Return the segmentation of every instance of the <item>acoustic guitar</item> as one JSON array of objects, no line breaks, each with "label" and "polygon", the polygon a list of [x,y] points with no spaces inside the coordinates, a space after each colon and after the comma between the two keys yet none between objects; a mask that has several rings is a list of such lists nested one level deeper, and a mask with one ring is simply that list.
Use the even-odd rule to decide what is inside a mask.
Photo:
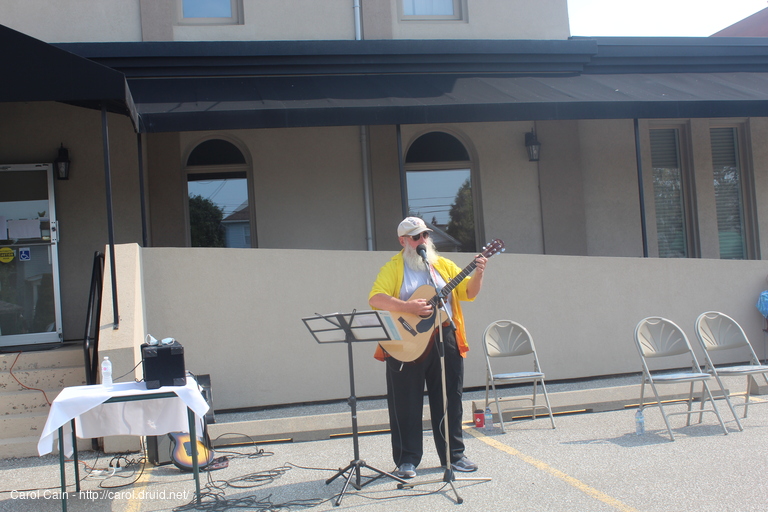
[{"label": "acoustic guitar", "polygon": [[[445,312],[437,307],[443,298],[448,297],[454,288],[476,268],[476,263],[474,259],[469,265],[446,284],[439,293],[435,293],[435,288],[430,285],[423,285],[415,290],[409,299],[425,299],[434,307],[430,316],[422,316],[401,312],[392,312],[392,316],[395,320],[395,324],[400,334],[401,340],[380,341],[380,345],[389,355],[402,362],[410,362],[415,360],[423,354],[427,347],[433,331],[438,324],[448,319]],[[489,258],[505,250],[504,242],[498,239],[494,239],[483,248],[482,255]]]},{"label": "acoustic guitar", "polygon": [[[189,433],[172,432],[167,434],[171,441],[171,458],[173,463],[182,471],[193,471],[192,450]],[[199,469],[204,469],[211,463],[214,457],[214,451],[201,441],[196,439],[198,458],[198,465]],[[211,445],[206,432],[204,436],[208,445]]]}]

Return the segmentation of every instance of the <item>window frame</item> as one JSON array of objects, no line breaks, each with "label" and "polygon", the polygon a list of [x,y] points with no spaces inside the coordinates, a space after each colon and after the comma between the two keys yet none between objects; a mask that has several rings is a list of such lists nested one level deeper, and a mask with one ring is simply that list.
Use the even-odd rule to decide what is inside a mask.
[{"label": "window frame", "polygon": [[467,4],[466,0],[452,0],[454,15],[406,15],[405,13],[404,2],[409,0],[397,0],[398,16],[400,21],[411,22],[422,22],[426,21],[431,22],[439,22],[466,21],[467,17]]},{"label": "window frame", "polygon": [[[744,251],[744,260],[751,260],[758,259],[759,247],[756,227],[757,225],[756,219],[754,175],[748,154],[746,142],[748,135],[747,123],[738,121],[717,120],[709,122],[708,143],[712,152],[712,146],[711,129],[734,129],[736,138],[735,149],[739,172],[741,201],[740,207],[742,219]],[[714,196],[714,154],[710,171]],[[717,227],[718,241],[720,237],[720,227],[718,222]],[[717,202],[715,198],[715,211],[718,216]],[[718,255],[722,247],[718,243]]]},{"label": "window frame", "polygon": [[228,17],[208,17],[204,18],[190,17],[184,17],[184,0],[177,0],[178,25],[243,25],[243,0],[229,0],[232,16]]},{"label": "window frame", "polygon": [[691,132],[689,125],[685,123],[653,123],[648,126],[648,150],[649,162],[647,167],[649,172],[646,177],[653,200],[653,231],[655,235],[656,257],[661,257],[659,248],[654,185],[654,170],[652,158],[651,131],[656,130],[671,129],[676,131],[680,174],[683,221],[687,254],[682,258],[700,258],[701,254],[696,196],[695,176],[693,167]]},{"label": "window frame", "polygon": [[[476,159],[473,152],[473,148],[464,137],[454,132],[441,128],[435,128],[414,134],[408,144],[403,148],[401,178],[405,214],[409,215],[410,202],[407,184],[407,172],[419,172],[442,171],[463,170],[468,169],[470,174],[470,182],[473,207],[475,246],[475,251],[479,251],[483,244],[484,237],[481,205],[479,192],[480,187],[478,174],[475,163]],[[419,138],[433,132],[443,132],[455,138],[466,150],[469,160],[456,160],[425,162],[407,162],[406,158],[411,147]]]},{"label": "window frame", "polygon": [[[183,184],[182,191],[184,203],[185,237],[186,247],[191,247],[191,233],[189,203],[189,189],[188,185],[190,175],[215,175],[220,174],[224,179],[228,174],[245,173],[249,208],[250,242],[250,248],[258,248],[254,190],[254,178],[249,154],[241,144],[230,138],[217,134],[217,135],[194,141],[189,144],[186,152],[183,156],[182,165]],[[220,139],[231,143],[239,150],[245,159],[245,163],[204,165],[187,165],[190,155],[199,146],[210,139]]]}]

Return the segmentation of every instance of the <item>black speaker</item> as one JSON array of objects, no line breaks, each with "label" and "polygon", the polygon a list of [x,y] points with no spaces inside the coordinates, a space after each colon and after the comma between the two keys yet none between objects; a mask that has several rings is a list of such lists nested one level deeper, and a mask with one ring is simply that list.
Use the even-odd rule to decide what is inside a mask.
[{"label": "black speaker", "polygon": [[155,465],[164,465],[172,463],[171,452],[171,441],[168,435],[161,436],[146,436],[147,453],[149,461]]},{"label": "black speaker", "polygon": [[186,377],[183,346],[175,339],[171,343],[154,345],[142,344],[141,348],[144,380],[148,389],[156,389],[162,386],[186,386]]}]

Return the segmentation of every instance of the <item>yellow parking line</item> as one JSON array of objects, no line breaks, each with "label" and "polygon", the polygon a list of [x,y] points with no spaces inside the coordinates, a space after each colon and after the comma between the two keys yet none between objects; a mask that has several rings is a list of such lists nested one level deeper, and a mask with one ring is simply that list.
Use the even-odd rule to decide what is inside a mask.
[{"label": "yellow parking line", "polygon": [[471,435],[490,446],[514,456],[531,465],[555,477],[560,479],[579,490],[592,497],[623,512],[638,512],[636,508],[631,507],[612,497],[549,465],[546,463],[526,455],[515,449],[483,434],[470,427],[464,430]]},{"label": "yellow parking line", "polygon": [[141,491],[146,487],[151,477],[152,469],[149,461],[145,461],[145,470],[136,481],[133,486],[134,491],[131,495],[132,497],[129,501],[124,510],[124,512],[138,512],[140,511],[143,500],[138,498],[138,496],[142,496]]}]

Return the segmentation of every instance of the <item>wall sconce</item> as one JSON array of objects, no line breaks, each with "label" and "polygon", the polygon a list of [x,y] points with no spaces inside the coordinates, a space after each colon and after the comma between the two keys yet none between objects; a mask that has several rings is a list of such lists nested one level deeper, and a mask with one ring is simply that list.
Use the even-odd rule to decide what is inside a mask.
[{"label": "wall sconce", "polygon": [[529,158],[529,161],[539,161],[539,157],[541,144],[537,139],[536,135],[533,129],[525,134],[525,143]]},{"label": "wall sconce", "polygon": [[58,158],[54,161],[57,178],[60,180],[68,180],[69,176],[70,162],[68,150],[64,148],[62,144],[58,151]]}]

